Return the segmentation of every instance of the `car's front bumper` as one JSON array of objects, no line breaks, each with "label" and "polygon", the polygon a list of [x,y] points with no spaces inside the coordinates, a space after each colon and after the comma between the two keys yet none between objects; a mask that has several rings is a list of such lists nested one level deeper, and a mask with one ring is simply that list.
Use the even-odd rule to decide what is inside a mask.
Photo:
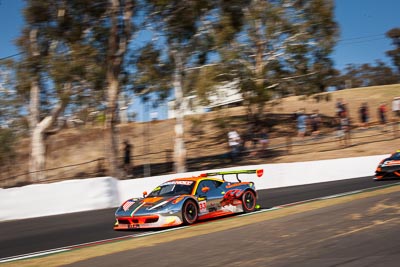
[{"label": "car's front bumper", "polygon": [[377,171],[375,174],[374,180],[380,180],[392,178],[400,178],[400,170],[396,170],[398,171]]},{"label": "car's front bumper", "polygon": [[125,217],[117,217],[114,227],[114,230],[128,230],[133,229],[154,228],[159,228],[177,226],[183,224],[182,219],[178,216],[172,215],[168,216],[158,214],[156,215],[141,216]]}]

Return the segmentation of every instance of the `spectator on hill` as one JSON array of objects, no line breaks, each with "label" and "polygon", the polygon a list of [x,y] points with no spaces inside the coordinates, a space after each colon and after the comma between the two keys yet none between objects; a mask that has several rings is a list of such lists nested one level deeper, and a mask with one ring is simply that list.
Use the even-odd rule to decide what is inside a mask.
[{"label": "spectator on hill", "polygon": [[334,124],[336,128],[336,137],[339,143],[339,145],[343,145],[344,139],[344,132],[342,128],[341,117],[340,115],[334,118]]},{"label": "spectator on hill", "polygon": [[350,120],[348,116],[346,116],[346,112],[342,112],[340,115],[335,118],[336,132],[336,136],[338,140],[340,145],[346,147],[350,145],[351,137],[350,133],[351,134],[350,130],[351,128],[350,124]]},{"label": "spectator on hill", "polygon": [[350,133],[351,128],[350,121],[349,117],[345,115],[347,114],[345,113],[344,112],[341,116],[340,122],[342,131],[343,131],[343,136],[344,146],[346,147],[350,145],[351,138]]},{"label": "spectator on hill", "polygon": [[123,144],[124,144],[124,153],[123,164],[123,168],[125,172],[126,175],[131,175],[131,154],[132,146],[129,142],[128,140],[125,140]]},{"label": "spectator on hill", "polygon": [[359,109],[359,113],[361,124],[362,127],[364,128],[368,126],[369,116],[369,111],[368,104],[365,102],[363,102],[360,107]]},{"label": "spectator on hill", "polygon": [[321,117],[318,110],[314,110],[310,117],[312,132],[312,136],[318,136],[320,133],[320,129]]},{"label": "spectator on hill", "polygon": [[297,119],[297,123],[298,137],[303,138],[304,138],[306,133],[307,123],[308,118],[306,114],[305,113],[305,109],[303,108],[298,112]]},{"label": "spectator on hill", "polygon": [[383,127],[383,130],[385,130],[385,128],[387,121],[387,107],[385,102],[383,102],[379,105],[378,110],[378,115],[380,122],[380,123]]},{"label": "spectator on hill", "polygon": [[240,136],[236,130],[232,128],[228,133],[228,142],[230,149],[230,155],[232,162],[235,162],[240,152],[241,140]]},{"label": "spectator on hill", "polygon": [[336,116],[338,117],[342,116],[343,112],[347,111],[346,110],[345,104],[342,98],[338,98],[335,105],[336,111]]},{"label": "spectator on hill", "polygon": [[267,128],[264,127],[259,135],[259,142],[261,146],[261,153],[264,153],[268,147],[269,141],[269,137]]},{"label": "spectator on hill", "polygon": [[246,136],[244,136],[244,140],[243,142],[245,147],[247,147],[246,144],[248,140],[250,143],[250,149],[253,149],[253,151],[256,147],[259,139],[258,136],[258,128],[253,122],[248,129]]}]

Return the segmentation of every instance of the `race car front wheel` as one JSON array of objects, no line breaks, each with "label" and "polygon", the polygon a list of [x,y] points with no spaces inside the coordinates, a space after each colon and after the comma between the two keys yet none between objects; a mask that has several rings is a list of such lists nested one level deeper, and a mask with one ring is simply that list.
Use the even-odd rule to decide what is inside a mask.
[{"label": "race car front wheel", "polygon": [[188,200],[184,203],[182,211],[182,216],[184,224],[187,225],[193,224],[197,220],[198,216],[198,208],[194,200]]},{"label": "race car front wheel", "polygon": [[254,192],[250,190],[248,190],[244,192],[242,196],[243,210],[245,212],[251,212],[255,210],[256,204],[256,196]]}]

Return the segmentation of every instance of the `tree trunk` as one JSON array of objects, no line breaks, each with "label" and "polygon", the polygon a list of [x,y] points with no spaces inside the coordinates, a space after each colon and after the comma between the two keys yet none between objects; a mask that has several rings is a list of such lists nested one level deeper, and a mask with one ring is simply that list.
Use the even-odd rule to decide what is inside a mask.
[{"label": "tree trunk", "polygon": [[108,100],[107,108],[106,113],[106,122],[105,129],[107,149],[107,154],[109,170],[109,175],[116,178],[120,178],[122,174],[118,162],[118,133],[116,127],[117,118],[118,114],[117,109],[117,100],[119,88],[119,83],[116,77],[109,75]]},{"label": "tree trunk", "polygon": [[108,93],[106,117],[106,124],[107,154],[109,169],[109,175],[117,178],[121,177],[123,172],[118,163],[118,155],[119,151],[118,146],[118,135],[116,125],[118,116],[117,103],[120,91],[119,76],[122,68],[124,56],[127,50],[132,34],[132,26],[131,21],[134,7],[132,1],[110,0],[111,5],[109,10],[110,16],[110,33],[108,41],[107,75],[108,89]]},{"label": "tree trunk", "polygon": [[30,175],[30,182],[36,182],[45,178],[42,172],[45,165],[45,150],[43,138],[39,128],[37,127],[39,122],[39,99],[40,91],[38,82],[35,80],[31,82],[30,96],[29,111],[29,121],[31,140],[31,149],[29,169]]},{"label": "tree trunk", "polygon": [[[255,68],[255,72],[256,84],[257,90],[259,95],[263,96],[264,84],[264,72],[265,64],[263,55],[264,51],[264,41],[262,37],[263,35],[262,23],[261,23],[260,19],[256,19],[255,23],[256,31],[256,45]],[[257,100],[254,115],[256,121],[258,121],[263,113],[264,105],[264,100]]]},{"label": "tree trunk", "polygon": [[173,54],[175,61],[175,70],[173,83],[175,95],[175,99],[176,120],[175,129],[174,152],[174,166],[175,172],[180,173],[186,171],[186,152],[184,140],[184,118],[183,99],[182,76],[182,68],[183,68],[181,56],[179,52],[175,50]]},{"label": "tree trunk", "polygon": [[[45,134],[47,130],[51,127],[60,114],[64,109],[67,103],[67,99],[62,100],[52,109],[51,113],[39,122],[39,98],[40,90],[38,82],[34,81],[31,84],[30,107],[29,105],[30,115],[31,148],[30,163],[29,167],[30,169],[30,174],[31,182],[38,182],[44,180],[46,177],[44,172],[45,168],[46,159],[45,138]],[[68,84],[65,88],[66,92],[70,92],[72,85]]]},{"label": "tree trunk", "polygon": [[32,183],[41,181],[45,179],[46,177],[44,170],[45,170],[46,154],[44,138],[43,130],[38,126],[33,129],[31,136],[31,144],[30,167],[30,177]]}]

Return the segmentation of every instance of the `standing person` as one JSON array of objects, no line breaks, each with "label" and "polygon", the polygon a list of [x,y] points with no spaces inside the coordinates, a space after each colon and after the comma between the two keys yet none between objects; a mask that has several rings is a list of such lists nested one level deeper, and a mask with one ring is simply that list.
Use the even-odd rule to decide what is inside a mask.
[{"label": "standing person", "polygon": [[131,154],[132,146],[127,139],[126,141],[125,139],[124,144],[124,152],[123,167],[125,172],[127,176],[131,175]]},{"label": "standing person", "polygon": [[344,132],[342,128],[342,126],[341,115],[334,117],[334,124],[336,127],[336,135],[339,145],[343,145],[344,143]]},{"label": "standing person", "polygon": [[320,132],[320,129],[319,131],[321,121],[321,117],[318,110],[316,110],[318,109],[314,110],[310,117],[311,123],[312,132],[312,136],[318,136]]},{"label": "standing person", "polygon": [[306,114],[305,113],[305,109],[301,109],[298,113],[297,119],[297,123],[298,137],[304,139],[306,133],[307,121],[308,118]]},{"label": "standing person", "polygon": [[345,105],[342,98],[338,98],[335,105],[336,112],[336,116],[338,117],[342,116],[343,112],[345,112]]},{"label": "standing person", "polygon": [[239,154],[240,150],[241,140],[240,136],[236,130],[232,128],[228,133],[228,142],[230,149],[230,155],[232,162],[235,162]]},{"label": "standing person", "polygon": [[261,131],[260,135],[259,136],[260,140],[259,138],[259,142],[261,145],[261,152],[264,153],[268,147],[269,139],[268,132],[267,128],[264,127]]},{"label": "standing person", "polygon": [[378,108],[378,116],[380,120],[380,123],[383,127],[383,129],[381,130],[385,131],[385,127],[387,122],[386,112],[387,114],[387,107],[385,102],[382,102]]},{"label": "standing person", "polygon": [[246,147],[246,144],[248,140],[250,143],[250,149],[255,150],[259,139],[257,134],[258,130],[258,128],[253,122],[248,129],[246,136],[244,136],[243,144],[242,145]]},{"label": "standing person", "polygon": [[350,124],[350,120],[348,116],[346,116],[346,113],[343,113],[340,120],[341,128],[343,132],[343,136],[344,146],[346,147],[350,145],[351,136],[350,135],[350,128],[351,130]]},{"label": "standing person", "polygon": [[361,123],[361,126],[364,128],[368,126],[369,114],[368,106],[366,102],[363,102],[360,107],[359,110],[360,119]]}]

